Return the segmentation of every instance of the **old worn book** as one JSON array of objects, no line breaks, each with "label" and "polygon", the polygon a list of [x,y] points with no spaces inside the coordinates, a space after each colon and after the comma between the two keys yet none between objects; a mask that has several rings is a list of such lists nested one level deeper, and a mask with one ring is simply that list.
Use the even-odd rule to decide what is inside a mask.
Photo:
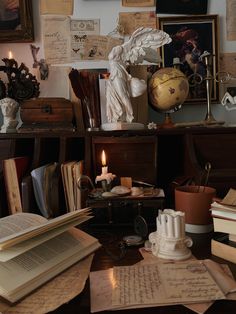
[{"label": "old worn book", "polygon": [[213,221],[214,231],[217,232],[222,232],[230,234],[236,234],[236,221],[234,220],[227,219],[215,217],[213,217]]},{"label": "old worn book", "polygon": [[62,179],[64,190],[67,207],[68,212],[76,210],[81,208],[81,192],[79,188],[77,183],[79,178],[82,174],[83,170],[83,161],[77,161],[73,160],[75,161],[70,161],[62,163],[61,165],[61,169]]},{"label": "old worn book", "polygon": [[222,202],[216,202],[216,201],[211,204],[211,208],[210,208],[212,216],[215,217],[229,219],[236,220],[236,206],[231,205],[227,205],[220,203]]},{"label": "old worn book", "polygon": [[236,243],[232,241],[229,240],[228,234],[220,233],[216,233],[216,235],[211,241],[211,253],[214,255],[231,262],[236,263]]},{"label": "old worn book", "polygon": [[45,174],[45,171],[49,164],[47,164],[42,166],[41,166],[32,170],[31,173],[32,180],[34,193],[37,204],[40,211],[43,216],[47,218],[52,217],[52,214],[46,203],[45,190],[45,182],[44,178]]},{"label": "old worn book", "polygon": [[4,181],[5,183],[7,196],[8,206],[10,213],[10,214],[14,214],[18,212],[22,212],[21,190],[20,186],[22,179],[26,172],[29,166],[29,158],[26,156],[19,156],[21,157],[16,157],[8,159],[6,159],[2,161],[3,167]]},{"label": "old worn book", "polygon": [[98,240],[86,233],[74,227],[89,219],[89,209],[84,209],[76,212],[66,214],[49,221],[45,217],[30,213],[20,213],[2,218],[0,221],[1,225],[0,236],[0,296],[11,302],[15,302],[22,298],[58,274],[100,247]]}]

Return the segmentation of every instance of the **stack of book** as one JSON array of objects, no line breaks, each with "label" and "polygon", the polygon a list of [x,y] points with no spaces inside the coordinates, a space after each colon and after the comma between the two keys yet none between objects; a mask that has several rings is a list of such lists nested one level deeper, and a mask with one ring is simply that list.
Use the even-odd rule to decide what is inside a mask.
[{"label": "stack of book", "polygon": [[223,200],[219,202],[215,200],[211,205],[211,212],[213,219],[213,223],[215,235],[211,242],[211,250],[212,254],[234,263],[236,263],[236,190],[231,188]]}]

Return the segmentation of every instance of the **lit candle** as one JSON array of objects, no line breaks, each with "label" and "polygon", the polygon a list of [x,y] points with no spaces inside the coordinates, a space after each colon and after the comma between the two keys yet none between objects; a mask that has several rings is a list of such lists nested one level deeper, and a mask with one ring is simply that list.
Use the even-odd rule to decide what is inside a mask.
[{"label": "lit candle", "polygon": [[110,184],[115,177],[117,176],[111,173],[108,173],[108,166],[106,166],[106,155],[104,150],[103,149],[101,156],[102,167],[102,171],[101,175],[97,176],[95,180],[96,183],[100,181],[106,181],[106,184]]},{"label": "lit candle", "polygon": [[13,55],[11,50],[10,52],[9,50],[8,59],[13,59]]},{"label": "lit candle", "polygon": [[106,166],[106,157],[105,152],[103,149],[101,157],[102,165],[102,175],[104,175],[108,173],[108,166]]}]

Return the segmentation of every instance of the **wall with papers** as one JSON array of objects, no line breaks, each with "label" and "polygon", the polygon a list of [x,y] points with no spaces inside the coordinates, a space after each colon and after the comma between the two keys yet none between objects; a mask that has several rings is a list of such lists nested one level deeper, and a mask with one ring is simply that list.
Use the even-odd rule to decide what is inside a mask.
[{"label": "wall with papers", "polygon": [[[116,28],[119,15],[120,12],[128,12],[155,11],[156,7],[124,7],[121,0],[76,0],[74,3],[73,15],[69,15],[70,19],[91,19],[94,23],[99,20],[100,35],[104,35],[104,40],[100,43],[105,46],[106,36]],[[82,60],[80,61],[72,56],[67,63],[66,58],[63,60],[59,60],[60,65],[50,67],[49,80],[40,82],[41,97],[61,97],[70,98],[70,85],[68,77],[68,73],[71,68],[85,69],[92,68],[108,68],[108,62],[103,60],[102,58],[95,60],[90,56],[90,60]],[[236,52],[236,41],[226,41],[226,1],[218,0],[208,0],[208,14],[218,14],[220,18],[220,29],[219,34],[220,52]],[[22,43],[23,44],[8,43],[4,44],[0,44],[0,59],[10,56],[9,55],[10,50],[18,63],[23,62],[29,67],[30,71],[39,77],[38,69],[32,69],[33,60],[30,48],[30,44]],[[33,0],[33,16],[35,28],[35,42],[33,43],[36,47],[40,47],[38,54],[38,59],[45,58],[45,54],[49,58],[44,48],[45,37],[44,39],[45,30],[50,26],[44,22],[39,10],[40,4],[40,0]],[[204,119],[206,111],[206,106],[192,105],[185,105],[179,112],[175,113],[173,119],[177,122],[197,120]],[[212,109],[214,117],[218,120],[224,120],[232,124],[236,117],[235,111],[229,113],[219,104],[215,104]],[[151,121],[159,122],[163,120],[163,116],[154,111],[150,107],[149,116]],[[78,45],[74,49],[74,57],[79,49]],[[65,25],[70,22],[66,17],[62,15],[65,19]],[[77,34],[75,38],[82,40],[82,36]],[[4,80],[4,74],[1,73],[1,76]],[[91,55],[92,56],[92,47],[90,47]],[[231,87],[235,84],[233,80]],[[169,14],[161,15],[159,16],[164,16]]]}]

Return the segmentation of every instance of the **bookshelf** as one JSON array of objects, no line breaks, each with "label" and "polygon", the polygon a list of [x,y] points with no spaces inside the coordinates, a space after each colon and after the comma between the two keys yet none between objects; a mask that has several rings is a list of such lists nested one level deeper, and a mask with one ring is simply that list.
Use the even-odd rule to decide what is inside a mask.
[{"label": "bookshelf", "polygon": [[[215,187],[218,195],[225,195],[225,191],[228,191],[230,187],[236,187],[236,127],[201,127],[131,131],[103,131],[49,132],[5,134],[0,134],[0,160],[20,156],[30,156],[30,170],[49,162],[63,162],[71,160],[84,160],[84,173],[94,181],[96,175],[100,175],[101,170],[100,151],[104,147],[108,154],[113,151],[112,160],[108,160],[110,169],[118,176],[123,175],[132,176],[137,175],[137,179],[154,184],[158,187],[164,189],[166,197],[166,206],[173,206],[173,199],[174,195],[172,183],[177,178],[183,176],[191,176],[197,181],[203,175],[205,162],[210,161],[213,167],[209,177],[209,185]],[[2,165],[0,161],[0,217],[8,214],[5,188],[3,182]],[[122,159],[128,147],[130,163],[124,163]],[[140,162],[148,166],[141,169]]]}]

